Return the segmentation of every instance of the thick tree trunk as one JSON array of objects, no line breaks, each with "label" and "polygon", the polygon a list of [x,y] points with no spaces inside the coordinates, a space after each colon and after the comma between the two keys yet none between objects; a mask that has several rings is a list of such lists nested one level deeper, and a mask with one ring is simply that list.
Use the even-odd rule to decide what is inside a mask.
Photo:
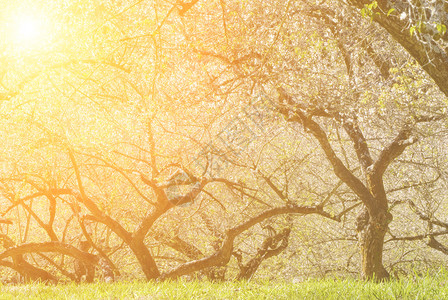
[{"label": "thick tree trunk", "polygon": [[364,224],[358,224],[358,236],[360,244],[362,260],[362,278],[366,280],[375,279],[373,280],[380,281],[386,280],[389,278],[389,274],[382,264],[384,240],[388,227],[388,225],[391,219],[391,214],[386,211],[379,212],[374,217],[365,210],[358,218],[358,222],[363,222]]},{"label": "thick tree trunk", "polygon": [[362,237],[361,241],[362,267],[362,275],[363,279],[371,279],[382,280],[386,279],[390,276],[383,266],[382,258],[384,237],[385,235],[385,231],[383,228],[379,228],[374,224],[369,222]]}]

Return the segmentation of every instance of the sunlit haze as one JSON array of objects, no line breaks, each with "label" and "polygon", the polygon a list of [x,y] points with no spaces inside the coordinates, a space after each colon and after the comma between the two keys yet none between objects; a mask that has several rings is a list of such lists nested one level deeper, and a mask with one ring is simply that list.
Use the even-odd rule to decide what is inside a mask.
[{"label": "sunlit haze", "polygon": [[21,47],[28,48],[36,47],[40,45],[49,38],[49,31],[44,21],[42,16],[36,13],[21,13],[12,17],[9,28],[10,32],[9,32],[11,40],[14,44]]}]

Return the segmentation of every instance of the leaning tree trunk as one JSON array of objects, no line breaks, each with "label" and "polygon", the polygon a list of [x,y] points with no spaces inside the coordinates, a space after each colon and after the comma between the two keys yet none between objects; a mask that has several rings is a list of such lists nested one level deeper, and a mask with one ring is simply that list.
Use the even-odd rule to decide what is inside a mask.
[{"label": "leaning tree trunk", "polygon": [[160,275],[158,268],[149,250],[143,241],[133,240],[129,245],[129,246],[133,252],[137,259],[147,280],[157,279]]}]

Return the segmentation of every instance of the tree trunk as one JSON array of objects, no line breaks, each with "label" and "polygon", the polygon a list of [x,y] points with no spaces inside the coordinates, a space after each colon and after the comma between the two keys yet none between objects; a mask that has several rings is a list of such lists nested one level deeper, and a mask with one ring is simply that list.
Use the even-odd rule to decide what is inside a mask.
[{"label": "tree trunk", "polygon": [[373,279],[377,281],[383,281],[389,279],[389,274],[383,265],[383,260],[382,262],[384,240],[392,215],[387,210],[379,212],[373,216],[365,210],[358,218],[358,222],[363,222],[364,224],[358,224],[358,236],[360,244],[362,259],[362,279],[369,280]]},{"label": "tree trunk", "polygon": [[142,242],[133,240],[129,245],[137,259],[147,280],[155,279],[159,277],[160,273],[154,260],[149,250],[146,245]]}]

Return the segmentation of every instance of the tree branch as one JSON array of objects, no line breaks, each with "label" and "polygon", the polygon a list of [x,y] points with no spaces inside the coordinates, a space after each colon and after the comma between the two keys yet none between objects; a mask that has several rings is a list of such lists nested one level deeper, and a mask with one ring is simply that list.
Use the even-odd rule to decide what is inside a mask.
[{"label": "tree branch", "polygon": [[387,147],[382,150],[371,171],[372,176],[379,178],[381,178],[387,168],[393,160],[403,153],[404,150],[409,146],[415,143],[418,140],[412,136],[413,131],[411,126],[407,123],[398,134],[394,140]]},{"label": "tree branch", "polygon": [[355,119],[354,122],[342,120],[342,123],[345,130],[354,144],[354,148],[360,164],[365,172],[373,163],[373,162],[366,140]]},{"label": "tree branch", "polygon": [[246,230],[268,218],[283,214],[317,214],[333,220],[338,220],[334,216],[324,211],[319,207],[309,206],[288,205],[286,206],[274,208],[263,212],[256,216],[251,218],[245,222],[226,231],[222,245],[218,251],[207,257],[197,260],[185,263],[170,271],[161,275],[160,280],[169,279],[173,279],[206,268],[225,265],[229,261],[233,251],[233,242],[237,236]]},{"label": "tree branch", "polygon": [[312,135],[316,138],[325,154],[326,157],[332,166],[336,175],[356,193],[364,203],[368,203],[372,196],[366,187],[343,163],[336,154],[330,143],[326,134],[319,124],[312,120],[311,117],[307,116],[303,109],[296,104],[294,102],[291,96],[287,94],[283,90],[279,90],[280,96],[279,100],[280,104],[277,106],[277,110],[285,117],[287,121],[299,123],[306,129],[310,131]]},{"label": "tree branch", "polygon": [[[414,57],[422,67],[433,79],[443,93],[448,97],[448,72],[445,71],[448,69],[448,56],[446,50],[442,46],[433,39],[425,42],[419,37],[419,33],[411,34],[407,29],[409,20],[400,18],[400,14],[404,13],[407,14],[412,8],[410,2],[406,1],[397,1],[403,10],[387,14],[392,9],[398,9],[397,3],[391,1],[379,0],[377,9],[372,13],[371,18],[381,26],[399,43],[405,48],[412,57]],[[370,0],[350,0],[348,4],[361,10],[373,1]],[[418,20],[413,20],[417,23]]]},{"label": "tree branch", "polygon": [[55,252],[73,257],[80,260],[93,265],[97,264],[99,260],[97,256],[80,250],[68,244],[63,243],[59,242],[46,242],[42,243],[31,243],[25,244],[18,246],[12,247],[6,250],[0,254],[0,260],[8,257],[30,253],[41,252]]}]

